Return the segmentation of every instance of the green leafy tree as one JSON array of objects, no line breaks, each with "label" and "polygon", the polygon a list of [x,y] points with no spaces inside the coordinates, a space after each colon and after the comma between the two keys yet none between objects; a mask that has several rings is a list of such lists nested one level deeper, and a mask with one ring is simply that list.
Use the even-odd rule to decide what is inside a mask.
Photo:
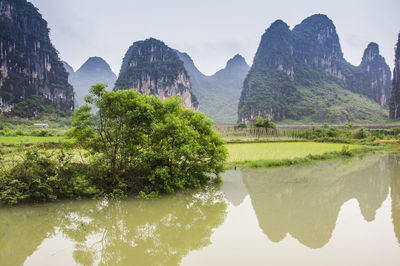
[{"label": "green leafy tree", "polygon": [[234,128],[235,129],[242,129],[247,128],[247,125],[244,123],[239,123],[235,125]]},{"label": "green leafy tree", "polygon": [[107,192],[114,193],[139,192],[143,195],[153,193],[169,193],[186,188],[196,188],[210,181],[224,170],[224,165],[227,155],[222,138],[212,130],[212,122],[201,113],[182,108],[180,99],[175,97],[162,101],[157,97],[139,94],[134,90],[120,90],[115,92],[105,91],[105,84],[95,84],[90,90],[90,95],[84,100],[98,108],[98,116],[91,115],[91,108],[87,105],[79,107],[73,115],[72,124],[73,128],[70,132],[80,146],[90,151],[101,164],[102,173],[99,177],[98,184]]},{"label": "green leafy tree", "polygon": [[252,124],[252,127],[259,128],[266,128],[264,129],[272,128],[276,128],[276,125],[268,118],[256,117]]},{"label": "green leafy tree", "polygon": [[346,129],[354,129],[354,124],[349,122],[350,123],[345,123],[345,125],[344,125]]}]

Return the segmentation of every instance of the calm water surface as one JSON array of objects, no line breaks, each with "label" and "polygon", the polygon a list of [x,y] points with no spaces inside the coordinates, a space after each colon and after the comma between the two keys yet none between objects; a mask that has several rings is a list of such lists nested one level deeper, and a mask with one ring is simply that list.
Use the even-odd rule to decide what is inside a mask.
[{"label": "calm water surface", "polygon": [[244,169],[225,173],[223,187],[215,188],[148,201],[130,199],[116,202],[96,201],[78,201],[9,208],[0,208],[0,265],[200,265],[400,265],[400,156],[387,155],[373,155],[346,161],[333,161],[295,167],[264,170]]}]

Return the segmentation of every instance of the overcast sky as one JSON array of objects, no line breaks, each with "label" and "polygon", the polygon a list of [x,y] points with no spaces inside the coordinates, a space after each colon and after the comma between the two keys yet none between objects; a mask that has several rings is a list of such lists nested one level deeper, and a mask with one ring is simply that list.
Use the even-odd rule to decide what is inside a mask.
[{"label": "overcast sky", "polygon": [[162,40],[169,46],[189,54],[199,69],[206,74],[212,74],[225,66],[227,60],[238,53],[244,56],[249,64],[251,64],[262,34],[277,19],[282,19],[292,28],[310,15],[320,13],[328,15],[335,23],[345,57],[352,64],[359,65],[364,50],[371,41],[378,43],[382,54],[391,68],[393,68],[394,48],[400,28],[400,0],[242,0],[93,0],[30,0],[39,10],[49,25],[51,40],[60,54],[61,59],[67,61],[76,71],[90,56],[100,56],[108,62],[115,73],[119,73],[122,59],[129,46],[136,41],[152,37]]}]

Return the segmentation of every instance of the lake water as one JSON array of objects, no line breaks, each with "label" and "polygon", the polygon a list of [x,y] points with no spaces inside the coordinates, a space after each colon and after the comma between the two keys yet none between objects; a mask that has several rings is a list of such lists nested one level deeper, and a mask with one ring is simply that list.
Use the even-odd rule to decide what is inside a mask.
[{"label": "lake water", "polygon": [[400,157],[391,154],[367,156],[343,161],[331,161],[296,167],[268,169],[245,169],[226,172],[223,177],[225,181],[220,188],[213,187],[200,191],[148,200],[129,199],[120,201],[71,201],[0,209],[0,265],[219,265],[400,265]]}]

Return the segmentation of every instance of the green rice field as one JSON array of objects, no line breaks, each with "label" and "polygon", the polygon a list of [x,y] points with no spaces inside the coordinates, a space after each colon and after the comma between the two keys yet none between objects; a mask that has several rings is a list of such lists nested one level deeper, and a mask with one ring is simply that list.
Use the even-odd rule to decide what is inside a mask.
[{"label": "green rice field", "polygon": [[268,160],[293,159],[294,158],[304,157],[309,154],[316,155],[321,155],[327,152],[339,151],[343,150],[343,146],[348,146],[350,150],[361,148],[361,145],[353,145],[333,143],[300,142],[295,142],[291,143],[254,143],[232,144],[227,144],[227,148],[229,153],[228,163],[245,161]]},{"label": "green rice field", "polygon": [[36,136],[0,136],[0,144],[26,144],[33,143],[52,142],[59,142],[65,137],[61,136],[48,136],[44,137]]}]

